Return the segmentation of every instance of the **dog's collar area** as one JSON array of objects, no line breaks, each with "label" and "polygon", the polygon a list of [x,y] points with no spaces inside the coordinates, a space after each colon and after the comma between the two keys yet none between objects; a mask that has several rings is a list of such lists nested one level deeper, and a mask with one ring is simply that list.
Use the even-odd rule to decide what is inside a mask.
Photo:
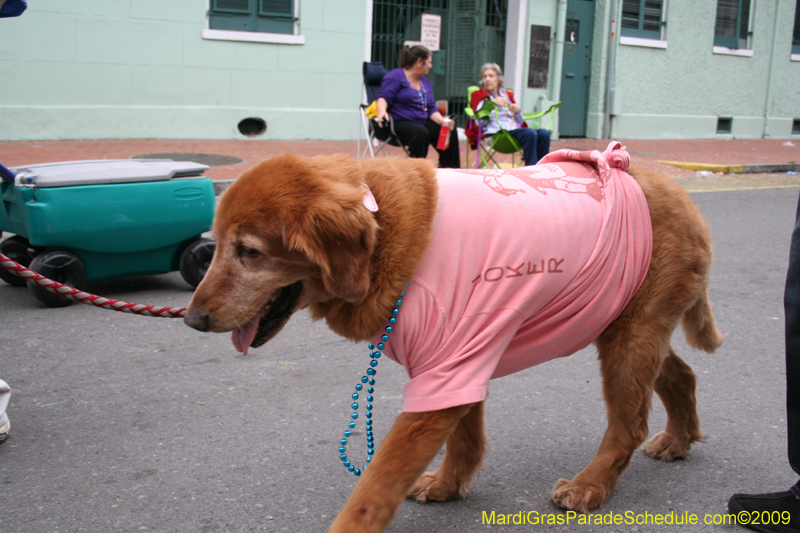
[{"label": "dog's collar area", "polygon": [[365,208],[372,212],[378,212],[378,205],[370,189],[366,184],[362,184],[361,187],[363,195],[362,198],[362,202]]},{"label": "dog's collar area", "polygon": [[[381,342],[375,346],[371,342],[368,346],[370,353],[370,367],[366,371],[365,375],[360,378],[360,383],[356,384],[355,391],[351,396],[353,402],[351,406],[352,410],[351,420],[348,424],[348,429],[344,431],[344,438],[340,439],[339,457],[345,467],[356,476],[360,476],[370,463],[374,454],[374,441],[372,412],[373,406],[376,369],[381,353],[389,339],[388,334],[391,333],[396,322],[402,300],[406,293],[402,291],[388,320],[388,325],[384,328],[385,332],[381,337]],[[347,457],[346,446],[354,428],[359,415],[357,411],[359,407],[357,401],[364,388],[368,384],[366,400],[366,435],[368,447],[366,461],[362,469],[357,468]],[[404,286],[408,289],[409,283]]]}]

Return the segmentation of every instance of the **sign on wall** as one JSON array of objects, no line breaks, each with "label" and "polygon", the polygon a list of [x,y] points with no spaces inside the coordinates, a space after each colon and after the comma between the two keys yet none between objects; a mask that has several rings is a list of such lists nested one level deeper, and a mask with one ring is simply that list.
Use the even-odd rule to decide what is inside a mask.
[{"label": "sign on wall", "polygon": [[432,51],[437,51],[440,49],[441,27],[441,15],[423,13],[421,16],[421,40],[424,46],[425,46]]}]

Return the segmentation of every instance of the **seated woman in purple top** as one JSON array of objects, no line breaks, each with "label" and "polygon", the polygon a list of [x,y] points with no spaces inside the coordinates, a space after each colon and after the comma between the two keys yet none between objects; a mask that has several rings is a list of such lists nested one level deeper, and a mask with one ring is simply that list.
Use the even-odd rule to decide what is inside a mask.
[{"label": "seated woman in purple top", "polygon": [[[394,129],[403,144],[407,146],[411,157],[418,158],[426,158],[429,144],[436,146],[440,133],[440,129],[444,118],[436,107],[431,83],[425,76],[432,67],[432,54],[425,46],[418,45],[413,47],[403,46],[400,57],[400,68],[389,71],[383,79],[377,103],[378,112],[376,120],[381,126],[390,115],[394,122]],[[447,149],[439,151],[439,168],[460,168],[460,157],[457,132],[454,126],[450,134],[450,142]]]}]

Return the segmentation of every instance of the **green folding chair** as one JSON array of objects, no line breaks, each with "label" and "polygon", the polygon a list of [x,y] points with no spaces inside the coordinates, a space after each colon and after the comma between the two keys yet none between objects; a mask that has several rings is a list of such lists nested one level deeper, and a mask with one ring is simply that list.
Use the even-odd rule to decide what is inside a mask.
[{"label": "green folding chair", "polygon": [[[494,157],[496,153],[512,155],[512,166],[516,167],[515,157],[518,153],[522,159],[522,149],[518,141],[506,130],[501,127],[500,131],[490,136],[483,136],[481,129],[481,121],[489,116],[492,110],[496,109],[496,105],[490,101],[485,102],[479,111],[475,112],[470,105],[472,95],[475,91],[481,89],[477,86],[470,86],[468,89],[467,106],[464,111],[468,118],[468,129],[477,130],[476,157],[477,157],[476,168],[486,168],[491,161],[496,167],[500,166]],[[525,121],[536,129],[540,127],[539,119],[551,113],[550,121],[546,129],[551,131],[554,121],[554,110],[561,106],[563,102],[557,102],[544,111],[523,114]],[[469,168],[469,160],[470,142],[467,142],[466,165]]]}]

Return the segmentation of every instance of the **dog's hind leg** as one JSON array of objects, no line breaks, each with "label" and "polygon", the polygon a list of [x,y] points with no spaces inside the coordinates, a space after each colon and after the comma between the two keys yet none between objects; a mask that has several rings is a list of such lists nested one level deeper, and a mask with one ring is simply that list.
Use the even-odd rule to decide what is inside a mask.
[{"label": "dog's hind leg", "polygon": [[608,420],[608,426],[595,457],[585,468],[570,481],[562,479],[557,482],[551,494],[552,501],[563,508],[585,513],[602,505],[609,497],[622,471],[627,467],[634,451],[641,445],[648,433],[647,421],[650,409],[653,387],[666,348],[670,330],[651,323],[640,321],[629,314],[615,321],[597,340]]},{"label": "dog's hind leg", "polygon": [[468,413],[474,403],[443,410],[419,413],[401,413],[378,449],[372,461],[356,485],[352,495],[328,531],[339,533],[353,533],[382,532],[392,520],[397,509],[406,496],[409,490],[457,427],[462,417]]},{"label": "dog's hind leg", "polygon": [[474,477],[480,469],[488,443],[485,431],[484,420],[484,402],[478,402],[470,410],[459,422],[455,430],[447,440],[445,456],[442,463],[436,471],[425,473],[415,484],[407,495],[423,504],[429,501],[445,501],[465,496]]},{"label": "dog's hind leg", "polygon": [[[668,417],[666,430],[659,433],[650,439],[642,448],[650,457],[667,461],[685,457],[694,441],[703,441],[696,409],[696,399],[695,395],[696,377],[690,367],[675,354],[670,346],[669,351],[655,383],[655,389],[666,409]],[[714,351],[722,344],[724,337],[717,327],[706,289],[702,291],[696,302],[682,316],[683,327],[688,343],[692,346],[710,353]]]},{"label": "dog's hind leg", "polygon": [[666,429],[648,440],[642,448],[650,457],[667,461],[685,457],[693,442],[702,440],[702,435],[696,409],[696,400],[695,395],[696,377],[690,367],[676,355],[670,346],[668,355],[662,365],[660,373],[655,382],[655,389],[662,401],[666,409],[668,417]]},{"label": "dog's hind leg", "polygon": [[597,339],[608,419],[608,427],[596,455],[587,467],[570,481],[559,480],[550,496],[555,503],[570,510],[585,512],[604,504],[635,450],[647,436],[647,421],[653,388],[657,389],[668,409],[667,437],[658,435],[644,448],[658,456],[685,454],[692,440],[701,438],[694,397],[695,378],[690,369],[670,350],[669,339],[681,319],[689,344],[707,351],[714,351],[724,339],[716,326],[707,291],[711,258],[711,235],[697,208],[679,186],[662,174],[641,169],[629,169],[630,174],[637,180],[646,196],[651,216],[653,247],[648,274],[641,287],[623,312]]}]

